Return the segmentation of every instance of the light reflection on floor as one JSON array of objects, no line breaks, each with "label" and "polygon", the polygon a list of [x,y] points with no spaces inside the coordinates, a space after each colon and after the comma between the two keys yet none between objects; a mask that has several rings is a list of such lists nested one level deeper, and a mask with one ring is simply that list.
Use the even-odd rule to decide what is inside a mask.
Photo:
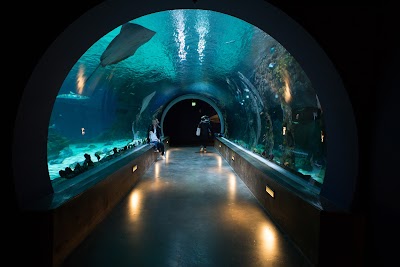
[{"label": "light reflection on floor", "polygon": [[297,249],[286,238],[272,222],[250,191],[215,149],[210,148],[207,154],[199,153],[197,147],[193,148],[170,148],[164,159],[159,159],[154,163],[128,195],[97,228],[85,241],[81,247],[68,258],[64,266],[115,266],[116,260],[119,266],[250,266],[310,266]]}]

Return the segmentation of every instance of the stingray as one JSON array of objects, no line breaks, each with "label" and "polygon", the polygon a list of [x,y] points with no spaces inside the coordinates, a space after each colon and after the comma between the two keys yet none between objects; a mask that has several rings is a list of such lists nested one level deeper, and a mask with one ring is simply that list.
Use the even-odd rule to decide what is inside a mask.
[{"label": "stingray", "polygon": [[137,24],[133,23],[127,23],[122,26],[120,32],[109,44],[101,56],[99,65],[95,69],[86,80],[86,83],[93,74],[100,66],[105,67],[105,66],[115,64],[134,55],[138,48],[146,43],[154,36],[156,32]]}]

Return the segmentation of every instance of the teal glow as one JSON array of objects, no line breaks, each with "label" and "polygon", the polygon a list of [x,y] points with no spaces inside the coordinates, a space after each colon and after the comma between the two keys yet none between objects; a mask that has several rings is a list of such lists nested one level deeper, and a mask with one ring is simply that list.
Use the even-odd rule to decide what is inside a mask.
[{"label": "teal glow", "polygon": [[[85,52],[72,68],[61,87],[53,108],[49,130],[49,168],[52,179],[57,178],[57,168],[68,166],[75,163],[74,159],[60,158],[60,153],[77,155],[77,149],[82,143],[89,144],[105,142],[127,142],[132,139],[137,142],[145,138],[147,125],[153,116],[160,117],[164,108],[177,97],[189,94],[197,94],[209,99],[219,107],[223,114],[228,114],[224,119],[226,126],[225,137],[244,148],[300,173],[311,176],[317,183],[323,184],[326,163],[324,147],[320,134],[324,129],[322,111],[316,93],[307,77],[295,60],[274,38],[254,26],[234,17],[212,11],[191,9],[165,11],[147,15],[130,21],[157,33],[152,38],[138,47],[135,53],[115,64],[103,66],[99,65],[101,56],[108,46],[121,31],[121,25],[103,36]],[[287,127],[289,135],[282,136],[282,127]],[[60,144],[68,144],[72,151],[66,150]],[[293,138],[288,136],[294,133]]]}]

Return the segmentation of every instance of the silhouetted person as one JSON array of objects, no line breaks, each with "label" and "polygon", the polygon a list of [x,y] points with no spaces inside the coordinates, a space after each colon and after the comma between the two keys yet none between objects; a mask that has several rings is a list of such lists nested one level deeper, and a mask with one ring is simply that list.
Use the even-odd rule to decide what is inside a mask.
[{"label": "silhouetted person", "polygon": [[201,120],[198,125],[198,126],[201,130],[200,131],[200,137],[199,135],[201,147],[200,148],[200,152],[206,152],[206,149],[210,134],[211,136],[212,134],[212,128],[211,126],[209,117],[207,115],[203,115],[201,118]]}]

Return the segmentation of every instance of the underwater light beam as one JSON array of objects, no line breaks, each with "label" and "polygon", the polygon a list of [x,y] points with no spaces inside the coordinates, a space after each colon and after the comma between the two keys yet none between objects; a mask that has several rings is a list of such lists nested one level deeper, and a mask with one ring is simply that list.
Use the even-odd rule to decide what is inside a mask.
[{"label": "underwater light beam", "polygon": [[199,13],[197,13],[197,22],[195,27],[196,29],[196,31],[199,35],[199,39],[197,51],[199,55],[199,59],[200,63],[202,63],[204,58],[204,52],[206,44],[205,36],[208,34],[209,24],[208,18],[205,16],[203,16]]},{"label": "underwater light beam", "polygon": [[182,61],[186,60],[186,57],[187,53],[185,50],[185,21],[184,14],[182,10],[177,10],[172,13],[173,14],[174,22],[176,30],[176,34],[174,34],[176,43],[177,43],[179,48],[178,53],[178,55],[181,60]]},{"label": "underwater light beam", "polygon": [[290,102],[292,98],[291,93],[289,82],[289,79],[287,75],[284,79],[285,86],[284,91],[284,98],[286,103],[289,103]]},{"label": "underwater light beam", "polygon": [[84,86],[85,86],[85,82],[86,78],[84,75],[84,73],[85,71],[83,66],[80,66],[79,70],[77,74],[77,78],[76,82],[77,88],[77,92],[78,94],[82,94]]}]

